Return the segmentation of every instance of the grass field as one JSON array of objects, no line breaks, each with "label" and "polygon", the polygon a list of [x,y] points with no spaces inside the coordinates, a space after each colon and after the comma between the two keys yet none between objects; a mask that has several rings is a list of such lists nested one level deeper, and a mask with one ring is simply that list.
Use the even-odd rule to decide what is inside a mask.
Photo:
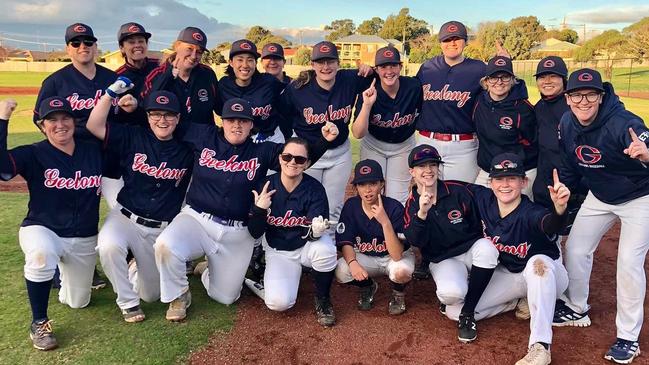
[{"label": "grass field", "polygon": [[47,72],[17,72],[5,71],[0,73],[0,86],[25,87],[40,87],[40,86],[45,78],[51,74]]}]

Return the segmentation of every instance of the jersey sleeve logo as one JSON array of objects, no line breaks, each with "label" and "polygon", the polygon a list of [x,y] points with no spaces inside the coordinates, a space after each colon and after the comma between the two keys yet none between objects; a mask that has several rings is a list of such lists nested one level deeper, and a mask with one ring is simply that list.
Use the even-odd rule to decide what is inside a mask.
[{"label": "jersey sleeve logo", "polygon": [[422,85],[423,95],[423,101],[457,101],[457,108],[462,108],[471,98],[471,93],[468,91],[449,91],[450,84],[445,84],[441,90],[430,90],[432,85],[428,84]]},{"label": "jersey sleeve logo", "polygon": [[586,145],[580,145],[575,148],[575,152],[577,159],[581,162],[580,165],[584,164],[588,167],[603,167],[603,165],[593,165],[600,161],[602,157],[600,150],[594,147]]},{"label": "jersey sleeve logo", "polygon": [[550,68],[555,67],[555,63],[554,60],[550,59],[548,59],[543,63],[543,67],[548,68]]},{"label": "jersey sleeve logo", "polygon": [[344,223],[343,222],[339,222],[336,226],[336,233],[341,234],[343,234],[344,233],[346,228]]},{"label": "jersey sleeve logo", "polygon": [[199,89],[197,93],[198,96],[200,101],[203,102],[207,102],[209,98],[208,93],[209,92],[205,89]]},{"label": "jersey sleeve logo", "polygon": [[512,129],[513,123],[513,119],[510,117],[506,116],[501,118],[500,117],[499,124],[500,129],[507,130],[508,130]]},{"label": "jersey sleeve logo", "polygon": [[302,216],[296,217],[290,216],[293,214],[293,210],[289,210],[281,217],[270,215],[267,218],[267,223],[274,226],[281,227],[289,228],[298,227],[308,226],[310,223],[307,218],[308,217]]},{"label": "jersey sleeve logo", "polygon": [[73,29],[74,32],[81,33],[86,32],[87,28],[80,24],[77,24]]},{"label": "jersey sleeve logo", "polygon": [[55,108],[64,106],[63,105],[63,103],[59,100],[54,99],[56,100],[50,100],[49,105],[51,107],[55,107]]},{"label": "jersey sleeve logo", "polygon": [[594,80],[592,74],[588,73],[589,72],[585,72],[577,76],[579,81],[583,81],[586,82]]},{"label": "jersey sleeve logo", "polygon": [[176,180],[175,186],[178,187],[181,181],[187,172],[187,168],[180,169],[167,167],[167,162],[162,162],[157,166],[152,166],[146,163],[148,157],[146,154],[136,153],[133,160],[132,170],[157,179],[168,180]]},{"label": "jersey sleeve logo", "polygon": [[197,41],[201,42],[203,41],[203,37],[200,33],[196,32],[192,33],[192,38],[196,40]]},{"label": "jersey sleeve logo", "polygon": [[169,103],[169,100],[167,96],[161,95],[156,98],[156,102],[159,104],[165,105]]},{"label": "jersey sleeve logo", "polygon": [[241,104],[237,103],[236,103],[231,106],[231,110],[237,112],[241,112],[245,109],[244,108]]},{"label": "jersey sleeve logo", "polygon": [[256,172],[260,166],[257,157],[248,160],[238,161],[239,155],[233,155],[226,160],[221,160],[214,158],[216,152],[205,147],[202,151],[198,162],[200,166],[205,167],[219,171],[230,172],[236,173],[237,172],[246,172],[247,179],[251,181],[255,178]]},{"label": "jersey sleeve logo", "polygon": [[452,210],[447,214],[447,218],[448,218],[450,223],[455,225],[463,222],[463,219],[461,211],[457,210]]},{"label": "jersey sleeve logo", "polygon": [[79,190],[95,188],[101,188],[101,175],[83,176],[81,171],[75,171],[74,178],[68,178],[60,177],[60,171],[57,169],[47,169],[44,173],[45,180],[44,187],[51,188],[73,190]]}]

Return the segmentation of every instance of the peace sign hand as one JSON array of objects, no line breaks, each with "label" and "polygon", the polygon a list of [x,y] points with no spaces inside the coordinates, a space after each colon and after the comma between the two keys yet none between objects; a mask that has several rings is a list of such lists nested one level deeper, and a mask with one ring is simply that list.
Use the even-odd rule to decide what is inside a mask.
[{"label": "peace sign hand", "polygon": [[556,212],[560,215],[564,213],[567,208],[568,201],[570,197],[570,191],[564,184],[560,182],[558,174],[557,169],[553,169],[553,185],[548,187],[550,197],[554,204]]},{"label": "peace sign hand", "polygon": [[376,79],[373,79],[371,84],[362,94],[363,98],[363,102],[364,104],[368,104],[370,106],[374,104],[376,100],[377,96],[376,88],[375,87]]},{"label": "peace sign hand", "polygon": [[252,192],[254,196],[254,203],[257,207],[262,209],[266,209],[270,208],[272,202],[271,197],[277,191],[275,190],[268,191],[270,181],[267,181],[263,187],[261,193],[257,193],[254,189]]},{"label": "peace sign hand", "polygon": [[632,158],[637,159],[643,162],[649,162],[649,150],[646,145],[643,141],[639,139],[635,132],[632,128],[628,128],[631,138],[632,142],[629,144],[628,148],[624,149],[624,153],[628,155]]}]

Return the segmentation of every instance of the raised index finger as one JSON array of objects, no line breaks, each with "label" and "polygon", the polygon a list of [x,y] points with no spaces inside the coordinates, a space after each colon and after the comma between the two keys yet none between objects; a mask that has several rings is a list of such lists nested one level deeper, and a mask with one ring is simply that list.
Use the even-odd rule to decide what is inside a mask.
[{"label": "raised index finger", "polygon": [[270,183],[270,181],[267,181],[264,185],[262,189],[262,194],[268,193],[267,192],[268,188]]},{"label": "raised index finger", "polygon": [[556,168],[554,168],[553,171],[553,178],[555,189],[557,184],[561,184],[560,183],[558,172]]},{"label": "raised index finger", "polygon": [[375,86],[376,78],[373,78],[372,82],[371,83],[369,88],[374,88]]},{"label": "raised index finger", "polygon": [[634,130],[630,127],[629,126],[629,131],[631,138],[633,142],[641,142],[638,137]]}]

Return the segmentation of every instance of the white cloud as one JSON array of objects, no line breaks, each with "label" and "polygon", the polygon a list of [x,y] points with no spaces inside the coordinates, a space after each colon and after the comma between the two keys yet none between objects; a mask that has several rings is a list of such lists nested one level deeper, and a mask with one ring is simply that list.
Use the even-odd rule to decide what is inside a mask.
[{"label": "white cloud", "polygon": [[608,24],[631,23],[636,22],[644,17],[649,16],[649,5],[623,6],[609,5],[611,6],[602,7],[594,9],[568,13],[567,17],[569,22],[582,22],[592,24]]}]

